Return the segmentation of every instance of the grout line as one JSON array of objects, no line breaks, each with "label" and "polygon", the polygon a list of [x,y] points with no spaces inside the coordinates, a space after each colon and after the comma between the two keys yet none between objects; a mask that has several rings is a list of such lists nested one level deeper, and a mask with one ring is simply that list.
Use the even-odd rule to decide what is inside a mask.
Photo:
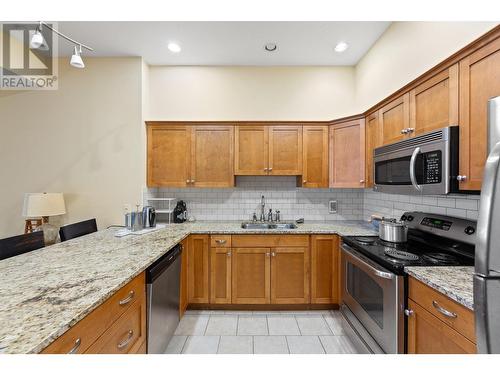
[{"label": "grout line", "polygon": [[300,326],[298,322],[297,317],[298,316],[294,315],[294,318],[298,328],[300,335],[301,336],[302,336],[302,332],[300,328]]},{"label": "grout line", "polygon": [[191,336],[186,336],[186,337],[182,346],[179,354],[183,354],[184,349],[188,340],[188,338]]},{"label": "grout line", "polygon": [[252,354],[255,354],[255,345],[254,336],[251,336],[252,342]]},{"label": "grout line", "polygon": [[322,346],[323,349],[325,354],[327,354],[327,352],[325,346],[324,346],[322,341],[319,335],[317,336],[321,346]]},{"label": "grout line", "polygon": [[328,324],[324,316],[325,315],[321,315],[321,317],[323,320],[323,321],[325,324],[328,330],[329,332],[330,330],[331,335],[334,335],[333,331]]},{"label": "grout line", "polygon": [[284,335],[287,346],[288,352],[288,354],[292,354],[290,348],[288,340],[288,336],[286,335]]},{"label": "grout line", "polygon": [[240,317],[241,316],[237,315],[237,319],[236,332],[236,336],[238,336],[239,332],[239,327],[240,321],[239,323]]},{"label": "grout line", "polygon": [[206,332],[207,332],[211,317],[209,316],[204,332],[203,336],[206,336]]},{"label": "grout line", "polygon": [[218,341],[216,354],[220,354],[219,353],[220,346],[221,336],[217,336],[219,337]]}]

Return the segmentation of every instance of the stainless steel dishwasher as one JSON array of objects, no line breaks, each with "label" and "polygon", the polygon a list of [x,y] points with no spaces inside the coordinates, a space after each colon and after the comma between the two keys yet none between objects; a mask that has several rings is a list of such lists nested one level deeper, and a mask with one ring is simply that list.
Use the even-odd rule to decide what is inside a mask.
[{"label": "stainless steel dishwasher", "polygon": [[180,283],[181,261],[182,245],[177,245],[148,268],[146,273],[148,313],[147,328],[147,354],[160,354],[164,353],[179,323]]}]

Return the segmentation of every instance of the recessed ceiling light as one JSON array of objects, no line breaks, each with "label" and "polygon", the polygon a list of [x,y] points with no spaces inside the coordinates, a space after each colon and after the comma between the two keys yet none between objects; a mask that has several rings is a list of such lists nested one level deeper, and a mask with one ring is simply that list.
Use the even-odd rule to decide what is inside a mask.
[{"label": "recessed ceiling light", "polygon": [[168,43],[167,47],[171,52],[175,53],[179,53],[181,50],[181,49],[180,45],[174,42],[169,42],[171,43]]},{"label": "recessed ceiling light", "polygon": [[273,52],[277,50],[277,45],[274,43],[267,43],[264,47],[266,51],[271,52]]},{"label": "recessed ceiling light", "polygon": [[334,48],[335,51],[341,53],[339,52],[343,52],[348,48],[348,44],[345,42],[342,41],[338,43],[337,44]]}]

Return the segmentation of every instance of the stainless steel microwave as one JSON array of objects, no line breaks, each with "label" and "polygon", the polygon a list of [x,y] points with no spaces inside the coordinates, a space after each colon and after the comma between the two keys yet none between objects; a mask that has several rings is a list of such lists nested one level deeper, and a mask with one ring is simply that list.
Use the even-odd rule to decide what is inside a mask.
[{"label": "stainless steel microwave", "polygon": [[399,194],[443,195],[451,193],[458,193],[459,141],[459,126],[451,126],[374,149],[374,191]]}]

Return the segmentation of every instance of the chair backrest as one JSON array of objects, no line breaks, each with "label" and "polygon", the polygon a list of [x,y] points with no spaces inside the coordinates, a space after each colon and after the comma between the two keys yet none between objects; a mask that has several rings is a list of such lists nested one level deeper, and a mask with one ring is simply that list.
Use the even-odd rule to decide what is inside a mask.
[{"label": "chair backrest", "polygon": [[0,260],[8,258],[25,253],[44,247],[44,237],[42,231],[35,232],[7,238],[0,240]]},{"label": "chair backrest", "polygon": [[60,236],[61,242],[82,236],[88,234],[98,231],[97,230],[96,218],[68,225],[61,227],[59,232]]}]

